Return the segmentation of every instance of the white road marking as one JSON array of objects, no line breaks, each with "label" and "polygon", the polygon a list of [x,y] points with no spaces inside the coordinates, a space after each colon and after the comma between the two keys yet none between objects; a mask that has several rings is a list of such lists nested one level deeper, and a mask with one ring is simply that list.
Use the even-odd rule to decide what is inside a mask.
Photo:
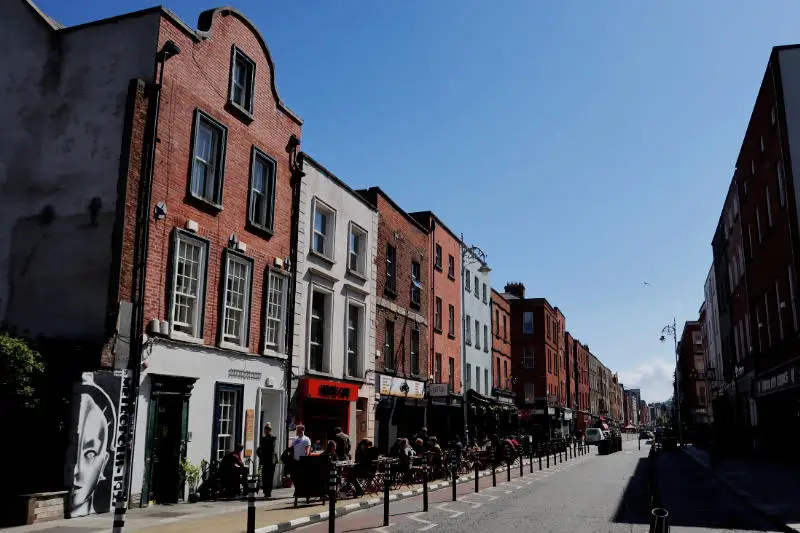
[{"label": "white road marking", "polygon": [[[457,501],[465,503],[469,505],[470,505],[472,509],[475,509],[482,506],[483,504],[479,502],[474,502],[466,499],[467,497],[468,496],[464,496]],[[467,495],[470,496],[472,495]]]},{"label": "white road marking", "polygon": [[513,492],[509,490],[505,490],[499,487],[488,487],[484,490],[500,491],[506,494],[509,494]]},{"label": "white road marking", "polygon": [[419,513],[415,513],[408,516],[409,519],[416,521],[422,524],[428,524],[418,530],[420,532],[429,530],[437,526],[437,524],[418,517],[419,515],[424,514],[421,512]]},{"label": "white road marking", "polygon": [[377,528],[373,528],[373,532],[374,531],[378,533],[389,533],[387,529],[395,524],[390,522],[389,526],[386,526]]},{"label": "white road marking", "polygon": [[457,517],[465,513],[462,511],[458,511],[447,508],[447,503],[443,503],[436,506],[436,508],[445,512],[453,513],[452,515],[447,518],[451,519]]}]

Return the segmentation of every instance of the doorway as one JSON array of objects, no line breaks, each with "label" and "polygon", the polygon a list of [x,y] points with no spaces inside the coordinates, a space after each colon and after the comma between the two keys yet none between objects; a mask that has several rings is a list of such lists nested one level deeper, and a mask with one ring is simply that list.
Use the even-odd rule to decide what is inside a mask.
[{"label": "doorway", "polygon": [[304,399],[303,408],[301,413],[302,421],[306,428],[306,435],[312,440],[312,445],[319,441],[320,445],[324,448],[329,440],[335,435],[334,429],[338,426],[347,432],[349,427],[349,411],[350,403],[343,401],[328,401],[312,399]]},{"label": "doorway", "polygon": [[148,419],[145,455],[145,474],[142,505],[152,502],[162,504],[176,503],[183,499],[184,485],[184,477],[180,461],[186,456],[189,399],[194,380],[163,376],[151,376],[152,386],[148,411]]}]

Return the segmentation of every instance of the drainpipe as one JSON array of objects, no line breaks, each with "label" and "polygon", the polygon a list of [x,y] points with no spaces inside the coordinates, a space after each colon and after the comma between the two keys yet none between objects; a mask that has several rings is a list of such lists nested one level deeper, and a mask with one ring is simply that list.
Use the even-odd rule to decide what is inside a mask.
[{"label": "drainpipe", "polygon": [[290,426],[289,412],[291,403],[292,385],[293,346],[295,317],[298,250],[299,226],[299,209],[301,185],[302,178],[305,174],[298,164],[298,149],[301,141],[293,133],[289,140],[286,149],[289,154],[289,163],[291,174],[290,181],[292,192],[290,254],[290,281],[288,293],[288,301],[286,336],[285,341],[287,357],[285,364],[286,415],[285,422],[285,437],[288,446]]},{"label": "drainpipe", "polygon": [[134,265],[132,285],[135,289],[132,300],[134,309],[130,335],[131,348],[128,366],[133,375],[132,381],[133,389],[127,439],[125,479],[123,487],[127,501],[131,492],[133,460],[133,454],[135,439],[136,418],[140,386],[143,343],[144,315],[144,298],[149,241],[151,198],[155,156],[158,139],[158,124],[165,63],[170,57],[180,54],[180,49],[172,40],[168,40],[157,54],[157,60],[160,65],[158,83],[149,84],[151,104],[148,111],[148,129],[145,135],[143,152],[145,157],[140,178],[137,215],[136,247],[134,251]]}]

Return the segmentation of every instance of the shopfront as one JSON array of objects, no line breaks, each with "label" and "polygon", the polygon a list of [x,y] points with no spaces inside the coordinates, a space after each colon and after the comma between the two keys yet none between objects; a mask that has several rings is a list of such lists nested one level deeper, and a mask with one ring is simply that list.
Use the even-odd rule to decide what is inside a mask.
[{"label": "shopfront", "polygon": [[426,427],[427,402],[425,398],[425,383],[400,377],[380,374],[376,377],[376,385],[379,392],[379,401],[376,413],[375,442],[381,452],[386,453],[397,438],[406,438],[413,443],[413,438],[422,427]]},{"label": "shopfront", "polygon": [[436,436],[440,444],[448,443],[455,435],[463,437],[464,431],[464,412],[463,397],[450,392],[448,384],[430,384],[428,388],[428,397],[427,427],[429,436]]},{"label": "shopfront", "polygon": [[757,429],[758,448],[763,452],[786,457],[796,457],[797,442],[800,438],[800,392],[800,360],[793,364],[785,365],[768,373],[763,373],[754,380],[753,385],[757,413],[751,413],[751,422]]},{"label": "shopfront", "polygon": [[323,447],[334,436],[336,427],[340,427],[347,433],[355,437],[358,431],[356,420],[359,385],[340,381],[311,378],[302,378],[297,392],[298,402],[298,423],[302,423],[306,429],[306,435],[314,442],[319,441]]}]

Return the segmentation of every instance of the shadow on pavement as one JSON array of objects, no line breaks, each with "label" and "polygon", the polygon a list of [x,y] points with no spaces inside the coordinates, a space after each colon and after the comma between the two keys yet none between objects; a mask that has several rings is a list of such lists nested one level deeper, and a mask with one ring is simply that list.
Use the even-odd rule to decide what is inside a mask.
[{"label": "shadow on pavement", "polygon": [[612,520],[617,523],[638,524],[649,524],[649,499],[647,495],[646,479],[647,459],[642,457],[637,463],[632,475],[629,480],[624,490],[620,501]]}]

